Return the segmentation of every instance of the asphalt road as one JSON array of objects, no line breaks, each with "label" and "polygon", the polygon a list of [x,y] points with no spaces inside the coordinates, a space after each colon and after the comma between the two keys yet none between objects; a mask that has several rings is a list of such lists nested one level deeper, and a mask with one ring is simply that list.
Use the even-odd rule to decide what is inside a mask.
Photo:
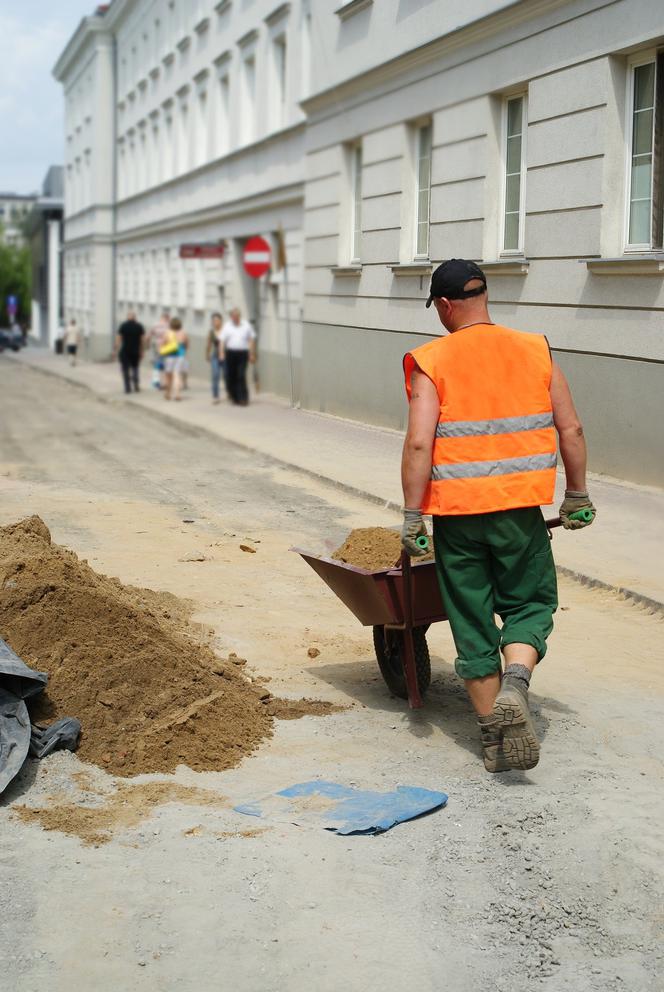
[{"label": "asphalt road", "polygon": [[[167,803],[99,848],[18,820],[13,808],[85,799],[81,776],[103,791],[115,786],[105,773],[64,754],[30,767],[0,803],[3,986],[15,992],[102,990],[285,992],[351,992],[519,990],[543,988],[568,992],[660,991],[664,919],[662,895],[664,676],[661,669],[663,621],[617,598],[565,582],[551,648],[534,681],[533,693],[543,757],[535,771],[489,777],[481,764],[472,714],[453,671],[454,647],[443,623],[430,631],[434,679],[425,708],[414,714],[390,697],[377,674],[369,635],[288,548],[295,543],[317,550],[334,547],[353,526],[394,525],[396,517],[212,438],[0,359],[0,525],[38,512],[55,537],[105,574],[195,600],[197,620],[214,628],[219,652],[235,650],[282,695],[314,695],[348,707],[334,716],[279,723],[274,738],[235,770],[197,775],[181,767],[174,779],[226,797],[220,808]],[[445,790],[451,798],[446,809],[375,838],[346,837],[270,820],[239,824],[231,805],[315,776],[379,790],[405,783]],[[203,564],[178,560],[201,546],[211,555]],[[257,542],[257,555],[236,553],[243,537]],[[321,651],[313,661],[306,654],[311,644]]]}]

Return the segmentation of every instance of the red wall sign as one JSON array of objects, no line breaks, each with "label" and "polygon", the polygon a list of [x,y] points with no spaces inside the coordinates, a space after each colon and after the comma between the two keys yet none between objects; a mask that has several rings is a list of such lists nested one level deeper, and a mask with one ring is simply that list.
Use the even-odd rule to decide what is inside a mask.
[{"label": "red wall sign", "polygon": [[225,247],[223,242],[211,242],[207,243],[189,243],[181,244],[179,250],[179,258],[195,258],[202,259],[219,258],[223,256]]},{"label": "red wall sign", "polygon": [[249,239],[246,243],[243,250],[243,266],[248,275],[254,278],[258,278],[265,274],[270,268],[271,264],[271,249],[269,244],[264,238],[257,236]]}]

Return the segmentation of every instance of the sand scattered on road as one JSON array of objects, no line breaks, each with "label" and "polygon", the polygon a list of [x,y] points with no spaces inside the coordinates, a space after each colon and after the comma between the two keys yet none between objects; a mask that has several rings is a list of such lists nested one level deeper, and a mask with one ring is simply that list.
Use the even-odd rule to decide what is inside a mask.
[{"label": "sand scattered on road", "polygon": [[236,765],[272,733],[273,719],[329,713],[336,707],[316,701],[275,700],[258,678],[251,681],[241,671],[245,661],[232,655],[221,660],[210,648],[194,640],[187,624],[187,609],[171,595],[139,589],[98,573],[71,551],[52,543],[48,527],[38,516],[0,529],[0,634],[29,666],[49,673],[49,688],[31,704],[34,722],[48,722],[67,715],[80,719],[84,730],[78,755],[116,775],[131,776],[146,772],[171,772],[181,763],[197,771],[222,770]]},{"label": "sand scattered on road", "polygon": [[23,822],[39,824],[44,830],[60,832],[79,837],[84,844],[99,845],[109,842],[116,831],[133,828],[139,825],[151,815],[155,808],[170,802],[191,805],[220,808],[227,808],[229,804],[225,797],[208,790],[172,782],[150,782],[134,783],[119,781],[115,791],[109,794],[97,791],[90,782],[87,786],[86,804],[72,802],[56,795],[49,797],[48,806],[36,808],[23,805],[13,805],[12,810]]},{"label": "sand scattered on road", "polygon": [[[333,553],[332,557],[351,565],[373,571],[393,568],[399,561],[402,551],[399,531],[384,527],[357,528],[351,532],[341,546]],[[420,561],[427,561],[432,559],[433,555],[430,551],[426,556],[416,559]]]}]

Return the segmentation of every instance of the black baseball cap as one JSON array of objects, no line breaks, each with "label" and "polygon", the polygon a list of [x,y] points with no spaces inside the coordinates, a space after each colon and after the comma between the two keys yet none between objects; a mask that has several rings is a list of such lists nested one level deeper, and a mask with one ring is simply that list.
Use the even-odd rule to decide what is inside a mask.
[{"label": "black baseball cap", "polygon": [[[429,308],[434,298],[444,297],[451,300],[468,298],[480,295],[486,291],[487,287],[485,274],[474,262],[455,258],[442,262],[433,273],[430,286],[430,294],[425,306]],[[469,280],[482,280],[482,286],[464,291],[464,287]]]}]

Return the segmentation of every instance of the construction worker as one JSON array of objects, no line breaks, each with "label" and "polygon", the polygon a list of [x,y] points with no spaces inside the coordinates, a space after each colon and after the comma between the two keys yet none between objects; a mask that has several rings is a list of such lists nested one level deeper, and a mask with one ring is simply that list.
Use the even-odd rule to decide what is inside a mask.
[{"label": "construction worker", "polygon": [[[431,514],[437,573],[457,652],[456,671],[463,678],[478,719],[487,772],[534,768],[539,759],[539,744],[527,701],[531,673],[544,655],[557,604],[557,584],[551,546],[540,505],[554,502],[556,431],[566,475],[566,493],[559,512],[563,526],[571,530],[589,525],[596,514],[586,489],[586,449],[583,431],[564,375],[552,359],[546,337],[493,324],[489,315],[486,277],[477,264],[451,258],[433,272],[427,308],[433,303],[440,321],[449,333],[408,353],[403,360],[410,413],[401,466],[404,497],[403,547],[413,557],[425,553],[416,540],[426,532],[422,514]],[[495,613],[502,619],[502,629],[495,624]],[[506,664],[503,675],[500,651]]]}]

